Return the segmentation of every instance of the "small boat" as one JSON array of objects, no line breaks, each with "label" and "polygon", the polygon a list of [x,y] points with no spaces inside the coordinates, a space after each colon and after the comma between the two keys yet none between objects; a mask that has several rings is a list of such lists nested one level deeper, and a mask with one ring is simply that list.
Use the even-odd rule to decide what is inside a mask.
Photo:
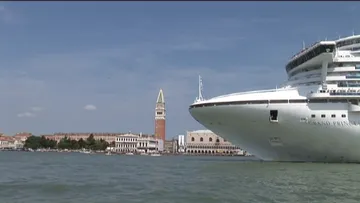
[{"label": "small boat", "polygon": [[126,153],[126,155],[133,155],[135,154],[131,152],[127,152],[129,153]]},{"label": "small boat", "polygon": [[110,151],[108,151],[105,155],[110,156],[108,155],[112,155]]},{"label": "small boat", "polygon": [[151,154],[151,156],[160,156],[162,155],[158,153],[155,153]]},{"label": "small boat", "polygon": [[148,156],[150,154],[146,153],[140,153],[140,155],[144,156]]}]

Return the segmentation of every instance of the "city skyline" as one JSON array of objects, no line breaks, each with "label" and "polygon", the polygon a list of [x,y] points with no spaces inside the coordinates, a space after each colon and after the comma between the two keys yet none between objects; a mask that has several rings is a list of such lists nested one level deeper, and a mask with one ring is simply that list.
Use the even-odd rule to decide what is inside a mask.
[{"label": "city skyline", "polygon": [[[0,7],[0,53],[2,57],[0,64],[0,110],[2,114],[0,121],[0,131],[10,135],[24,131],[38,135],[59,132],[139,132],[154,134],[154,104],[158,92],[161,87],[165,93],[167,113],[166,122],[166,139],[191,130],[204,129],[189,115],[188,108],[198,95],[198,75],[202,75],[205,98],[240,91],[276,87],[278,81],[286,80],[284,66],[288,59],[302,48],[303,40],[307,46],[320,39],[333,39],[342,36],[360,33],[360,27],[355,17],[356,4],[349,2],[266,2],[260,4],[255,2],[52,2],[1,2]],[[341,16],[328,15],[324,16],[320,10],[334,13],[341,12]],[[303,10],[309,12],[305,16]]]}]

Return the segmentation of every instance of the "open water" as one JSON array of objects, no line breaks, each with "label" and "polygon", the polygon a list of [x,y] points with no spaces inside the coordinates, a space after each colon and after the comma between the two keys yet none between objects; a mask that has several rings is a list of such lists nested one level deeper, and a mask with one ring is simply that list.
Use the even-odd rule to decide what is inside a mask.
[{"label": "open water", "polygon": [[205,157],[171,156],[154,157],[146,156],[108,156],[97,154],[91,154],[42,152],[0,152],[0,203],[38,203],[42,202],[59,203],[108,203],[112,202],[127,203],[207,203],[220,202],[224,203],[283,202],[322,202],[327,203],[336,202],[341,203],[360,202],[360,165],[354,164],[277,163],[254,161],[250,158],[238,157]]}]

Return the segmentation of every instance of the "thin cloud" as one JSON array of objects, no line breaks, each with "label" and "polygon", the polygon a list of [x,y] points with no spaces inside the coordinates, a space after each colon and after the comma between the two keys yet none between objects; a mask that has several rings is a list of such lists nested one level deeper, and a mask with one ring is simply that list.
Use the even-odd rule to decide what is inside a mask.
[{"label": "thin cloud", "polygon": [[89,105],[84,106],[84,109],[87,110],[92,111],[97,109],[98,108],[94,105],[89,104]]},{"label": "thin cloud", "polygon": [[25,112],[17,114],[17,117],[23,118],[24,117],[35,117],[36,115],[36,114],[29,112]]}]

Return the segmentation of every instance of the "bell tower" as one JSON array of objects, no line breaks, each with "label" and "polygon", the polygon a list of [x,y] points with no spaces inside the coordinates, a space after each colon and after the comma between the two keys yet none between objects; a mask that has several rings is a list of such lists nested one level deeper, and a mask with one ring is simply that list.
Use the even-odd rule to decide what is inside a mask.
[{"label": "bell tower", "polygon": [[160,89],[157,99],[156,103],[155,114],[155,137],[163,140],[163,144],[165,141],[165,119],[166,115],[165,104],[164,95],[162,89]]}]

